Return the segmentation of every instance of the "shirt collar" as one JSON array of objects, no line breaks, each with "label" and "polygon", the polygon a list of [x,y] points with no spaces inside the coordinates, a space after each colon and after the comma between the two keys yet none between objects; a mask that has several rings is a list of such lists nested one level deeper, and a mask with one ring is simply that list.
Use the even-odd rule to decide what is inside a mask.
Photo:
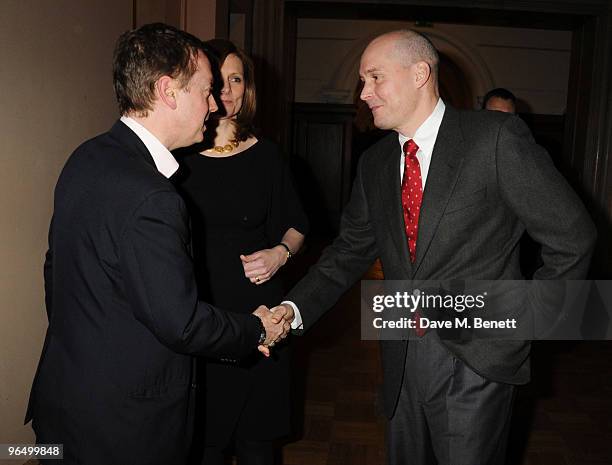
[{"label": "shirt collar", "polygon": [[123,116],[119,119],[134,132],[139,137],[150,153],[157,169],[161,174],[167,178],[169,178],[178,170],[179,165],[171,153],[152,133],[139,123],[130,117],[127,116]]},{"label": "shirt collar", "polygon": [[[445,104],[440,97],[434,109],[430,115],[415,132],[414,136],[412,138],[422,152],[429,156],[432,154],[434,146],[442,119],[445,111]],[[406,141],[411,139],[398,132],[400,146],[402,147]]]}]

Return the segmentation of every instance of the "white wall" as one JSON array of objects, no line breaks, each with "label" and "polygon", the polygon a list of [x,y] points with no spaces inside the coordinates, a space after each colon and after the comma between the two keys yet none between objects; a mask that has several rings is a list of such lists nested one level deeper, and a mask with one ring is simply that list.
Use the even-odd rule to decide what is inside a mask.
[{"label": "white wall", "polygon": [[[481,98],[491,87],[506,87],[527,103],[533,113],[557,115],[564,113],[567,93],[572,32],[513,28],[490,27],[435,23],[432,28],[416,28],[411,23],[387,21],[300,19],[298,23],[298,33],[295,100],[301,102],[326,102],[351,103],[358,78],[359,57],[368,42],[375,36],[387,31],[407,27],[421,31],[429,37],[437,48],[456,62],[468,76],[474,95]],[[479,103],[475,99],[474,108]]]},{"label": "white wall", "polygon": [[117,116],[112,84],[111,63],[114,44],[119,34],[132,27],[132,0],[0,0],[0,7],[0,154],[0,443],[31,443],[34,439],[30,426],[22,426],[31,383],[39,357],[47,322],[44,307],[42,273],[43,256],[46,249],[46,238],[52,207],[52,191],[60,170],[71,151],[82,141],[108,129]]}]

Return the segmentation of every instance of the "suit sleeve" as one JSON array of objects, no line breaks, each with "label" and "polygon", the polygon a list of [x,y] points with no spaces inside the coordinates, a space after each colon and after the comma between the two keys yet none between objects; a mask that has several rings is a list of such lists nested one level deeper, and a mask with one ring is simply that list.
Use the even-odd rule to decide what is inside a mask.
[{"label": "suit sleeve", "polygon": [[527,126],[516,116],[507,119],[500,131],[496,152],[497,172],[501,194],[504,200],[522,222],[530,236],[537,242],[541,244],[543,264],[534,274],[535,280],[583,279],[587,273],[596,235],[593,223],[579,198],[553,164],[546,151],[536,144]]},{"label": "suit sleeve", "polygon": [[258,318],[253,315],[229,313],[198,300],[197,290],[192,263],[189,253],[189,234],[186,209],[182,200],[175,191],[162,191],[151,195],[141,204],[124,231],[121,239],[120,264],[125,275],[126,291],[136,318],[152,332],[160,342],[176,352],[226,357],[241,357],[255,349],[261,332]]},{"label": "suit sleeve", "polygon": [[286,299],[296,304],[302,317],[305,330],[314,324],[368,269],[378,256],[374,232],[371,227],[369,211],[363,184],[363,156],[359,164],[350,199],[342,214],[339,235],[329,247],[325,249],[319,261],[312,267],[304,278],[291,290]]}]

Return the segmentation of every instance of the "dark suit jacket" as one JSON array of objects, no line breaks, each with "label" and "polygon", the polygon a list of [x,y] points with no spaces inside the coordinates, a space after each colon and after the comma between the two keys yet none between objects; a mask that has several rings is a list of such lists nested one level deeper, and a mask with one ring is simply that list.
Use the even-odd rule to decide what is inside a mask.
[{"label": "dark suit jacket", "polygon": [[186,207],[170,181],[158,172],[151,156],[139,138],[120,121],[110,131],[85,143],[74,152],[65,165],[55,189],[54,210],[45,265],[45,289],[49,323],[42,354],[32,390],[27,421],[31,415],[38,440],[64,444],[66,463],[111,465],[116,464],[183,464],[190,440],[193,390],[192,354],[239,357],[255,349],[260,333],[257,317],[226,313],[198,300],[189,249],[190,239]]},{"label": "dark suit jacket", "polygon": [[[399,168],[401,152],[396,133],[389,135],[364,153],[359,163],[351,197],[343,213],[339,236],[305,277],[286,297],[297,304],[307,330],[380,256],[385,279],[398,280],[436,280],[440,279],[503,280],[521,279],[518,243],[525,229],[542,245],[543,266],[536,272],[534,279],[582,279],[586,273],[595,234],[592,222],[578,198],[552,164],[546,152],[534,142],[532,135],[520,118],[499,112],[462,112],[447,106],[438,134],[425,187],[419,222],[416,262],[410,262],[402,215]],[[484,340],[461,342],[443,340],[447,347],[474,370],[489,379],[512,384],[526,383],[529,378],[529,344],[525,342]],[[402,381],[407,341],[381,341],[385,414],[391,417],[395,409]]]}]

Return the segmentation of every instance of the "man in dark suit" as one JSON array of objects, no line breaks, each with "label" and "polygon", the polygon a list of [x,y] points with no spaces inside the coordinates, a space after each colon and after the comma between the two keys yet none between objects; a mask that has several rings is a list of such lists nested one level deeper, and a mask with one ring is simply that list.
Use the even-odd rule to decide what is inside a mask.
[{"label": "man in dark suit", "polygon": [[[443,104],[438,91],[438,55],[431,43],[417,32],[403,30],[382,35],[371,42],[361,57],[360,74],[364,86],[360,98],[368,104],[377,127],[395,131],[365,152],[360,160],[350,200],[343,213],[339,235],[301,282],[288,294],[284,307],[292,318],[290,307],[296,310],[292,328],[308,328],[380,257],[385,279],[409,281],[440,280],[520,280],[518,241],[525,230],[542,245],[543,264],[533,279],[548,280],[579,279],[585,276],[594,239],[594,226],[578,198],[554,167],[545,151],[534,143],[531,134],[519,118],[505,113],[458,111]],[[384,410],[388,420],[388,459],[391,464],[431,464],[452,465],[501,464],[504,460],[514,386],[529,381],[529,342],[489,340],[455,341],[442,339],[434,330],[411,340],[381,340]]]},{"label": "man in dark suit", "polygon": [[198,300],[190,253],[190,233],[185,205],[168,178],[179,168],[169,150],[202,141],[205,119],[218,108],[211,94],[212,74],[202,43],[196,37],[162,24],[151,24],[121,36],[114,51],[114,85],[122,117],[109,132],[83,143],[68,159],[55,188],[54,210],[45,265],[45,288],[49,326],[33,387],[26,422],[32,417],[38,443],[63,443],[64,463],[94,465],[183,464],[190,444],[195,383],[191,354],[238,358],[258,348],[263,352],[289,329],[287,323],[262,306],[251,315],[230,314]]}]

